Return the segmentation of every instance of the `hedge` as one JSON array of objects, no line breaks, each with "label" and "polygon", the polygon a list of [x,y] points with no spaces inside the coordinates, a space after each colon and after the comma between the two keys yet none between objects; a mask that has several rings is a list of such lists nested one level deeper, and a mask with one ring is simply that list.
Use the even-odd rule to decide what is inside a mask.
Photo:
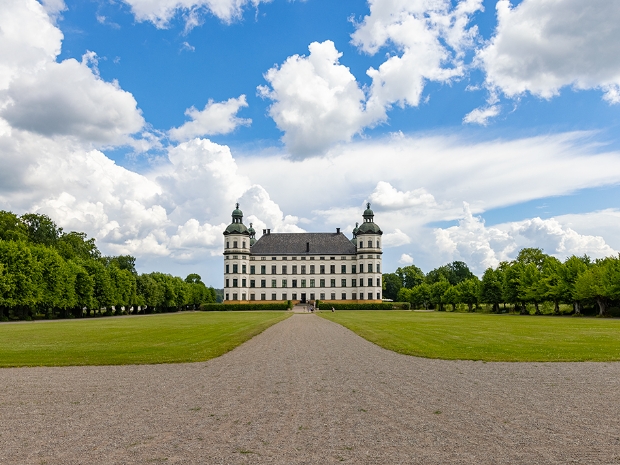
[{"label": "hedge", "polygon": [[344,303],[340,304],[328,302],[324,302],[319,305],[320,310],[331,310],[332,307],[335,310],[393,310],[393,303],[369,303],[365,304],[351,303]]},{"label": "hedge", "polygon": [[219,303],[205,304],[201,305],[200,310],[205,311],[241,311],[264,310],[288,310],[289,307],[287,303],[283,302],[279,303],[258,303],[236,304],[227,304]]}]

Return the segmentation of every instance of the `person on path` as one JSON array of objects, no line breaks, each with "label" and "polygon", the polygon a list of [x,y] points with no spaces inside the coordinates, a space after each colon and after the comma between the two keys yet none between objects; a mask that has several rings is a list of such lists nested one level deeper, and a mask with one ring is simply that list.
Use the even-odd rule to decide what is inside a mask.
[{"label": "person on path", "polygon": [[332,312],[335,312],[335,310],[333,306],[332,308]]}]

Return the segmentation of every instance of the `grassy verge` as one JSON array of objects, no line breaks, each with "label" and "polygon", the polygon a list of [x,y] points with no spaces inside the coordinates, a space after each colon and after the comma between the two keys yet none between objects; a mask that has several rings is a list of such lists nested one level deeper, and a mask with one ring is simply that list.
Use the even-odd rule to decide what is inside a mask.
[{"label": "grassy verge", "polygon": [[429,358],[495,361],[555,361],[620,361],[620,321],[607,319],[558,317],[445,313],[428,313],[389,311],[348,311],[334,313],[326,312],[320,315],[344,326],[377,345],[399,353]]},{"label": "grassy verge", "polygon": [[241,312],[211,313],[204,312],[157,315],[131,318],[90,319],[34,323],[0,324],[0,367],[33,366],[108,365],[171,363],[204,361],[222,355],[290,315],[280,312]]}]

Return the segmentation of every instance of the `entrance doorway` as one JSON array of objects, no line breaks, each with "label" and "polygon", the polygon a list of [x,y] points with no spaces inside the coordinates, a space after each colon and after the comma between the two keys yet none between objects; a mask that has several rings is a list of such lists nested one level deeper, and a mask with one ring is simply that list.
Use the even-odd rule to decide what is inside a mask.
[{"label": "entrance doorway", "polygon": [[306,301],[306,293],[301,293],[301,298],[300,303],[304,303],[305,305]]}]

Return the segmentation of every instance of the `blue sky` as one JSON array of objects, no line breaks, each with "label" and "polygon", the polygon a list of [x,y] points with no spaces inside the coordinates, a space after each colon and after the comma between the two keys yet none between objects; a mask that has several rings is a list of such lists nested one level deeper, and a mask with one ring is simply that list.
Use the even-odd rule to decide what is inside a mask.
[{"label": "blue sky", "polygon": [[141,271],[159,270],[183,275],[196,271],[214,286],[221,286],[221,235],[235,202],[240,201],[248,222],[278,231],[350,230],[361,218],[364,202],[371,201],[385,236],[385,270],[414,263],[426,271],[452,260],[465,260],[477,273],[515,255],[522,246],[538,246],[559,257],[587,253],[596,257],[617,253],[620,248],[620,6],[612,0],[600,0],[586,4],[578,0],[466,1],[384,0],[358,1],[210,0],[48,0],[44,2],[11,0],[0,7],[0,168],[0,208],[46,213],[67,229],[82,230],[95,237],[106,254],[135,254]]}]

